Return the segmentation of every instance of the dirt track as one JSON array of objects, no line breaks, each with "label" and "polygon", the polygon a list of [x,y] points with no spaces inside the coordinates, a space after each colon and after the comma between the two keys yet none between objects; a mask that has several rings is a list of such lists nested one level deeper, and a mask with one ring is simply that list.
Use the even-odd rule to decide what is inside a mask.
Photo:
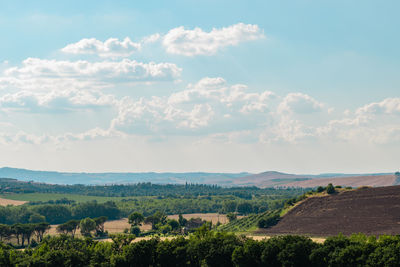
[{"label": "dirt track", "polygon": [[334,195],[323,197],[311,197],[288,212],[277,225],[268,229],[260,230],[259,233],[270,234],[304,234],[312,236],[325,236],[336,235],[340,233],[347,235],[361,232],[370,235],[393,234],[400,234],[400,186],[389,186],[391,187],[369,188],[360,189],[353,191],[349,191]]}]

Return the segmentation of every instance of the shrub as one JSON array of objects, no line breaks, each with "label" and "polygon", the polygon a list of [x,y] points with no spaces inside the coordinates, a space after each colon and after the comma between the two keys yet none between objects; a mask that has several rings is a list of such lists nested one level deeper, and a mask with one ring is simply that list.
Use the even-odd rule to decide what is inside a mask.
[{"label": "shrub", "polygon": [[332,194],[336,192],[335,188],[331,183],[327,185],[329,186],[326,187],[326,191],[328,194]]},{"label": "shrub", "polygon": [[279,214],[272,214],[263,218],[258,221],[258,227],[261,228],[267,228],[277,224],[279,222],[280,218]]},{"label": "shrub", "polygon": [[137,226],[132,226],[130,230],[130,233],[136,236],[139,236],[141,231],[139,227]]},{"label": "shrub", "polygon": [[324,187],[320,186],[317,188],[317,192],[320,193],[324,191]]}]

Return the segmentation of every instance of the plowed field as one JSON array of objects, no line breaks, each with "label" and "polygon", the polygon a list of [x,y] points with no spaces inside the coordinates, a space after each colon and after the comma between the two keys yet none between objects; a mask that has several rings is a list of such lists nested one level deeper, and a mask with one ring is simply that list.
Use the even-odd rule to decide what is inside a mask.
[{"label": "plowed field", "polygon": [[322,197],[312,197],[295,207],[286,214],[278,224],[268,229],[259,230],[259,233],[270,234],[304,234],[312,236],[325,236],[336,235],[340,233],[347,235],[361,232],[370,235],[395,234],[400,234],[400,186],[389,186],[391,187],[365,188]]}]

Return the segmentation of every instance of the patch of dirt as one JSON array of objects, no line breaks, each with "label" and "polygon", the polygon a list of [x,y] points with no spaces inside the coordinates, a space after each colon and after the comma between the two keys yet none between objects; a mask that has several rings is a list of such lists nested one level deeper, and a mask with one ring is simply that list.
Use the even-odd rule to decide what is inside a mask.
[{"label": "patch of dirt", "polygon": [[21,205],[25,203],[26,203],[26,201],[14,200],[7,199],[1,198],[0,199],[0,206],[14,205],[16,206]]},{"label": "patch of dirt", "polygon": [[400,186],[388,186],[390,187],[368,188],[363,188],[355,190],[342,192],[338,194],[330,195],[323,197],[313,197],[309,198],[288,212],[281,220],[278,224],[268,229],[261,229],[256,232],[260,234],[298,234],[323,237],[340,234],[349,235],[353,233],[364,233],[368,235],[396,234],[400,234]]}]

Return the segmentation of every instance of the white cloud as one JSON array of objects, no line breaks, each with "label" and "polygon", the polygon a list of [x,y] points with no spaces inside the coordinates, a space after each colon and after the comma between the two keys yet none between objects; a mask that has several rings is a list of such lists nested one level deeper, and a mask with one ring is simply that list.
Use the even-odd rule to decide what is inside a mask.
[{"label": "white cloud", "polygon": [[380,115],[381,114],[395,114],[400,115],[400,98],[387,98],[380,102],[376,102],[368,104],[362,107],[357,110],[357,114],[361,115],[362,114]]},{"label": "white cloud", "polygon": [[48,112],[52,113],[57,112],[65,112],[77,110],[95,109],[101,107],[107,107],[117,104],[113,95],[105,95],[97,91],[91,91],[75,90],[71,90],[56,91],[54,90],[46,93],[27,91],[21,91],[11,94],[6,94],[0,97],[0,110],[5,111],[44,112]]},{"label": "white cloud", "polygon": [[30,144],[37,145],[45,143],[52,139],[51,138],[51,137],[47,135],[43,135],[39,136],[31,134],[29,134],[23,131],[20,131],[14,134],[2,132],[0,132],[0,143],[4,145],[11,144],[13,145],[18,144]]},{"label": "white cloud", "polygon": [[120,83],[143,82],[170,81],[175,79],[180,76],[182,70],[173,63],[142,63],[134,60],[124,59],[120,61],[111,61],[91,62],[83,60],[75,61],[70,61],[48,60],[36,58],[29,58],[24,60],[21,67],[13,67],[6,69],[0,79],[0,89],[11,88],[34,90],[51,90],[57,88],[82,88],[100,88],[106,86],[114,86]]},{"label": "white cloud", "polygon": [[299,93],[289,93],[283,100],[279,106],[278,108],[278,112],[283,113],[309,114],[310,113],[319,112],[323,110],[324,105],[313,98],[305,94]]},{"label": "white cloud", "polygon": [[206,32],[199,28],[196,28],[192,30],[186,30],[183,26],[172,29],[163,37],[163,45],[168,53],[187,56],[204,55],[213,55],[219,50],[227,46],[234,46],[240,43],[240,42],[249,41],[260,39],[265,37],[263,31],[256,25],[239,23],[237,24],[219,29],[213,28],[210,32]]},{"label": "white cloud", "polygon": [[119,113],[112,123],[113,128],[130,133],[141,134],[171,134],[178,135],[195,134],[199,135],[208,133],[223,132],[244,129],[253,129],[261,126],[268,120],[270,103],[275,99],[275,95],[271,92],[267,91],[260,93],[253,93],[247,92],[247,86],[241,85],[236,85],[228,86],[225,80],[219,77],[215,78],[206,77],[195,84],[190,84],[187,89],[170,95],[165,97],[153,97],[149,99],[143,98],[136,101],[130,98],[125,98],[121,103],[119,107]]},{"label": "white cloud", "polygon": [[[85,38],[75,43],[69,44],[60,50],[65,53],[76,54],[95,54],[101,57],[109,57],[114,58],[123,57],[127,57],[131,55],[141,49],[141,43],[136,43],[131,41],[127,36],[125,39],[121,41],[116,38],[110,38],[103,42],[94,38]],[[154,36],[148,40],[151,41],[155,39],[155,36]]]},{"label": "white cloud", "polygon": [[150,43],[154,43],[158,41],[159,39],[160,41],[161,35],[158,33],[154,34],[153,34],[149,36],[144,37],[141,41],[141,43],[146,44]]},{"label": "white cloud", "polygon": [[387,98],[380,102],[375,102],[367,104],[357,109],[354,113],[347,111],[344,118],[329,121],[325,126],[319,127],[316,131],[321,138],[327,138],[339,141],[340,140],[353,143],[378,144],[386,144],[398,142],[400,141],[400,98]]}]

